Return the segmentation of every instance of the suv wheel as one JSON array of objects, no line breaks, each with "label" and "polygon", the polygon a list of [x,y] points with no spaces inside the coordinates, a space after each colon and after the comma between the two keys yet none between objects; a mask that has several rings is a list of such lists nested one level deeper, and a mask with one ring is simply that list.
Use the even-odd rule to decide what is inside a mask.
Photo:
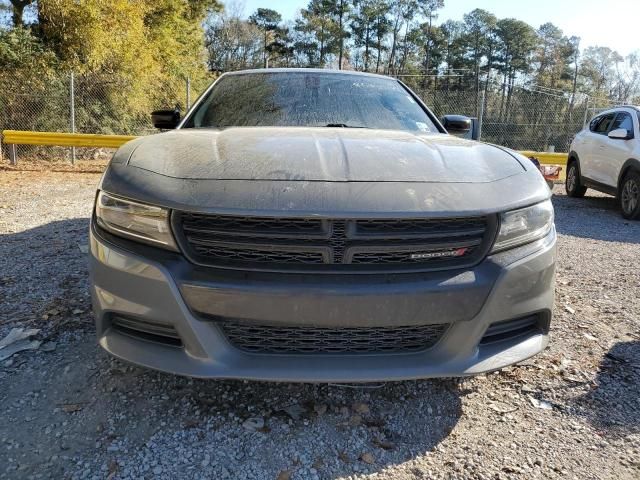
[{"label": "suv wheel", "polygon": [[580,198],[584,196],[586,192],[587,188],[582,185],[580,180],[580,176],[578,162],[574,159],[568,166],[565,183],[565,188],[566,192],[569,197]]},{"label": "suv wheel", "polygon": [[640,218],[640,173],[636,171],[630,171],[624,178],[622,182],[620,194],[620,201],[623,218],[635,220]]}]

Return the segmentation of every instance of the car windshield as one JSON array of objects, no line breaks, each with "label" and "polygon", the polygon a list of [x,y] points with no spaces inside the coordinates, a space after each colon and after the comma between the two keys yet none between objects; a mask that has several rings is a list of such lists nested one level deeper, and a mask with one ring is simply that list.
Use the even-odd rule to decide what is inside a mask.
[{"label": "car windshield", "polygon": [[197,107],[185,124],[183,128],[212,128],[274,126],[371,128],[431,132],[439,131],[427,113],[398,81],[388,78],[349,74],[308,72],[280,72],[264,73],[259,72],[237,75],[229,75],[220,79]]}]

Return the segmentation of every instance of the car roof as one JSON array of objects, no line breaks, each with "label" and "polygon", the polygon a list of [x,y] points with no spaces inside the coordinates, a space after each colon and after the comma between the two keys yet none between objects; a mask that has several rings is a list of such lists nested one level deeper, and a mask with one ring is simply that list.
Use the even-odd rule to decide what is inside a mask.
[{"label": "car roof", "polygon": [[604,110],[596,114],[593,118],[603,115],[611,113],[615,113],[621,110],[628,109],[626,110],[631,109],[640,112],[640,106],[630,105],[618,105],[620,106],[613,107],[609,109]]},{"label": "car roof", "polygon": [[336,74],[383,78],[383,79],[398,80],[389,76],[374,73],[349,70],[339,70],[333,69],[311,68],[262,68],[260,69],[251,69],[226,72],[221,76],[226,76],[252,74],[290,73],[312,73],[336,75]]}]

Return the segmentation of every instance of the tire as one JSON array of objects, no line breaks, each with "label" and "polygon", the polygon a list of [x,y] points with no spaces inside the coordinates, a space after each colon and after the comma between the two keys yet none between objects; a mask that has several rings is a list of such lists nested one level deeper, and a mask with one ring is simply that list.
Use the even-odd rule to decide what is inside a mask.
[{"label": "tire", "polygon": [[633,170],[626,174],[621,184],[620,192],[619,196],[622,215],[625,219],[634,220],[640,219],[640,172]]},{"label": "tire", "polygon": [[565,184],[565,188],[567,196],[575,198],[581,198],[585,195],[587,188],[581,184],[579,166],[578,162],[576,160],[572,160],[569,164],[567,170]]}]

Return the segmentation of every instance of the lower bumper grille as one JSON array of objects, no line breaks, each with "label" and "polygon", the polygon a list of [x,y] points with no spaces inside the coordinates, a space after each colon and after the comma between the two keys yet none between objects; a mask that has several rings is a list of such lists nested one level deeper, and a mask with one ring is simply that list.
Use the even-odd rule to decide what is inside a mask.
[{"label": "lower bumper grille", "polygon": [[487,344],[522,336],[535,335],[548,332],[549,322],[542,314],[534,314],[528,316],[511,320],[499,322],[491,324],[485,333],[480,343]]},{"label": "lower bumper grille", "polygon": [[324,354],[328,353],[341,354],[366,353],[404,353],[425,350],[435,345],[447,329],[448,324],[396,327],[378,327],[338,328],[295,326],[279,326],[248,324],[236,322],[219,322],[222,331],[232,345],[241,350],[254,353],[285,354]]},{"label": "lower bumper grille", "polygon": [[120,333],[142,340],[178,347],[182,347],[182,341],[174,327],[167,325],[149,322],[130,317],[118,316],[113,316],[111,319],[112,328]]}]

